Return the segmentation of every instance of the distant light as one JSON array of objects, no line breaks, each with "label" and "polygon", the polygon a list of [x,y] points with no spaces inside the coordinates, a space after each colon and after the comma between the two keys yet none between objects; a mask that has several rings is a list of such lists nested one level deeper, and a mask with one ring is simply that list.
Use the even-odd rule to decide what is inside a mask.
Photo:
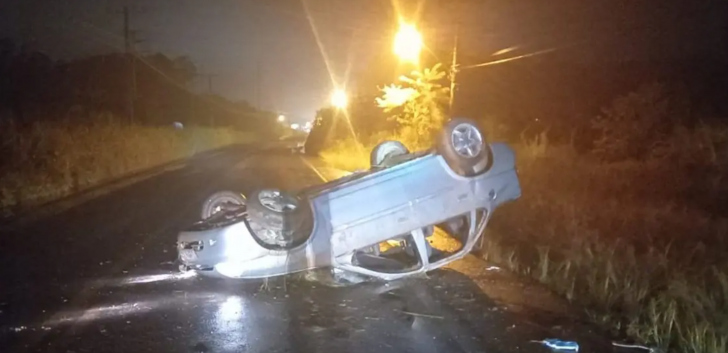
[{"label": "distant light", "polygon": [[291,129],[298,130],[300,127],[301,126],[297,123],[294,123],[290,125]]},{"label": "distant light", "polygon": [[286,119],[287,118],[283,115],[279,115],[278,118],[277,118],[279,122],[284,122]]},{"label": "distant light", "polygon": [[335,107],[341,109],[343,109],[347,107],[348,103],[348,99],[347,95],[345,91],[341,89],[336,89],[333,93],[331,97],[331,104]]},{"label": "distant light", "polygon": [[312,122],[308,121],[310,122],[306,122],[304,126],[305,129],[311,129],[312,127]]}]

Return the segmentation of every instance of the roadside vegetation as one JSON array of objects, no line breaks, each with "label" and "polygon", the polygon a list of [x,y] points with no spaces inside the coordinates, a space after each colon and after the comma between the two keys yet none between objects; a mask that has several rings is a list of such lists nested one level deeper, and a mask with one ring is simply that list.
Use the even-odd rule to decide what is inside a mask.
[{"label": "roadside vegetation", "polygon": [[226,145],[251,141],[254,134],[224,128],[190,127],[176,130],[172,125],[158,127],[122,124],[111,120],[100,120],[88,125],[59,122],[38,122],[25,126],[8,123],[0,124],[0,138],[3,153],[0,159],[0,207],[7,216],[20,209],[65,196],[122,176]]},{"label": "roadside vegetation", "polygon": [[[666,351],[720,353],[728,351],[728,261],[724,254],[728,246],[728,221],[724,212],[728,194],[728,126],[691,119],[681,101],[670,96],[662,84],[648,84],[617,98],[596,117],[589,120],[593,140],[588,149],[574,147],[573,143],[551,143],[548,130],[514,138],[512,134],[501,134],[502,122],[485,119],[479,121],[491,140],[507,141],[516,149],[519,174],[523,192],[522,198],[498,210],[485,236],[483,255],[485,259],[524,276],[531,277],[585,310],[585,315],[616,336]],[[412,138],[411,126],[435,132],[440,118],[418,120],[417,124],[400,123],[416,117],[410,109],[402,109],[406,104],[389,105],[378,101],[386,109],[384,116],[394,117],[400,122],[388,131],[361,133],[354,139],[341,132],[318,155],[334,167],[351,170],[368,168],[368,152],[377,143],[387,139],[398,139],[413,149],[428,147],[427,141]],[[415,86],[408,94],[413,95],[424,92]],[[393,94],[384,89],[382,100]],[[356,116],[350,119],[356,125]]]},{"label": "roadside vegetation", "polygon": [[195,93],[191,88],[195,77],[199,76],[194,64],[188,57],[170,57],[159,52],[133,57],[129,54],[117,53],[90,56],[66,61],[55,61],[41,52],[34,52],[7,39],[0,39],[0,112],[0,217],[11,215],[22,209],[61,197],[131,173],[222,146],[258,139],[277,139],[284,129],[276,120],[277,114],[258,110],[243,101],[233,101],[211,93]]}]

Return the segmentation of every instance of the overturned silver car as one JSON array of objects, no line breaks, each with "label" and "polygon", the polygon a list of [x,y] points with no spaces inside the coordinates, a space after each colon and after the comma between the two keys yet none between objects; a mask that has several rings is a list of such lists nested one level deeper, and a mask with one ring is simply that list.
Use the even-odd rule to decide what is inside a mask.
[{"label": "overturned silver car", "polygon": [[[371,168],[291,194],[275,189],[259,190],[248,195],[225,191],[212,195],[203,206],[202,219],[178,235],[177,249],[181,270],[232,278],[265,278],[315,269],[330,269],[338,273],[348,273],[376,279],[391,280],[422,273],[441,267],[468,254],[479,240],[494,210],[503,203],[519,198],[521,194],[513,150],[507,144],[486,142],[483,134],[473,121],[466,119],[453,119],[445,126],[435,147],[428,151],[410,152],[398,141],[384,141],[371,151]],[[445,239],[453,246],[437,246],[438,239]]]}]

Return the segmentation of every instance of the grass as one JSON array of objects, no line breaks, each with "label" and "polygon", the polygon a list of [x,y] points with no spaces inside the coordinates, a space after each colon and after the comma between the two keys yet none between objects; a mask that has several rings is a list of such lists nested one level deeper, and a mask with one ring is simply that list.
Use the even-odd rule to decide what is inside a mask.
[{"label": "grass", "polygon": [[[580,307],[591,320],[618,335],[663,350],[702,353],[723,353],[728,351],[728,258],[724,256],[728,243],[728,220],[707,211],[698,200],[712,198],[701,186],[710,181],[712,186],[707,191],[727,191],[724,184],[712,182],[715,174],[691,174],[686,167],[672,163],[668,159],[645,162],[602,163],[576,153],[568,147],[551,147],[544,135],[538,139],[515,144],[523,193],[522,198],[499,209],[485,235],[484,258],[520,274],[533,278]],[[339,142],[321,154],[324,161],[335,167],[350,170],[366,168],[371,147],[386,136],[365,140],[361,148],[351,141]],[[718,176],[725,170],[718,168]]]},{"label": "grass", "polygon": [[62,197],[124,175],[159,165],[203,151],[217,148],[230,144],[252,140],[254,134],[222,129],[188,127],[183,130],[175,130],[172,126],[155,127],[119,124],[110,119],[101,119],[95,123],[84,125],[61,122],[39,122],[25,127],[5,122],[0,127],[0,141],[3,153],[0,163],[0,208],[7,216],[16,210]]},{"label": "grass", "polygon": [[424,147],[415,143],[406,135],[396,135],[389,133],[381,133],[366,137],[358,137],[356,140],[350,139],[335,141],[330,146],[319,153],[320,158],[327,164],[335,168],[349,171],[360,170],[369,168],[369,161],[370,153],[376,145],[386,140],[392,140],[403,141],[410,150],[418,150]]}]

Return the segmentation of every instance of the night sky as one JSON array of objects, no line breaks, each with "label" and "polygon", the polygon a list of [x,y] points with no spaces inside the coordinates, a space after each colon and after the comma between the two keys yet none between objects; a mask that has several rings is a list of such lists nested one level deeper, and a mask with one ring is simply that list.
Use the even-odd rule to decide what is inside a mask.
[{"label": "night sky", "polygon": [[[547,48],[563,48],[569,61],[590,62],[625,60],[690,60],[697,58],[726,59],[725,1],[651,0],[520,0],[514,1],[428,0],[418,7],[418,1],[360,0],[73,0],[0,0],[0,36],[32,42],[32,48],[46,53],[57,60],[92,54],[123,50],[122,9],[125,5],[131,8],[131,26],[144,41],[137,46],[141,53],[162,52],[169,55],[187,55],[196,63],[200,72],[213,74],[213,92],[235,99],[244,99],[256,106],[259,71],[261,93],[259,99],[263,108],[283,112],[297,120],[311,120],[316,109],[324,104],[333,86],[332,78],[340,85],[375,64],[373,54],[391,51],[390,44],[397,11],[409,17],[419,8],[428,46],[449,45],[456,23],[460,23],[461,45],[469,54],[487,61],[500,49],[518,47],[514,55]],[[207,89],[207,81],[200,79],[193,89]]]}]

